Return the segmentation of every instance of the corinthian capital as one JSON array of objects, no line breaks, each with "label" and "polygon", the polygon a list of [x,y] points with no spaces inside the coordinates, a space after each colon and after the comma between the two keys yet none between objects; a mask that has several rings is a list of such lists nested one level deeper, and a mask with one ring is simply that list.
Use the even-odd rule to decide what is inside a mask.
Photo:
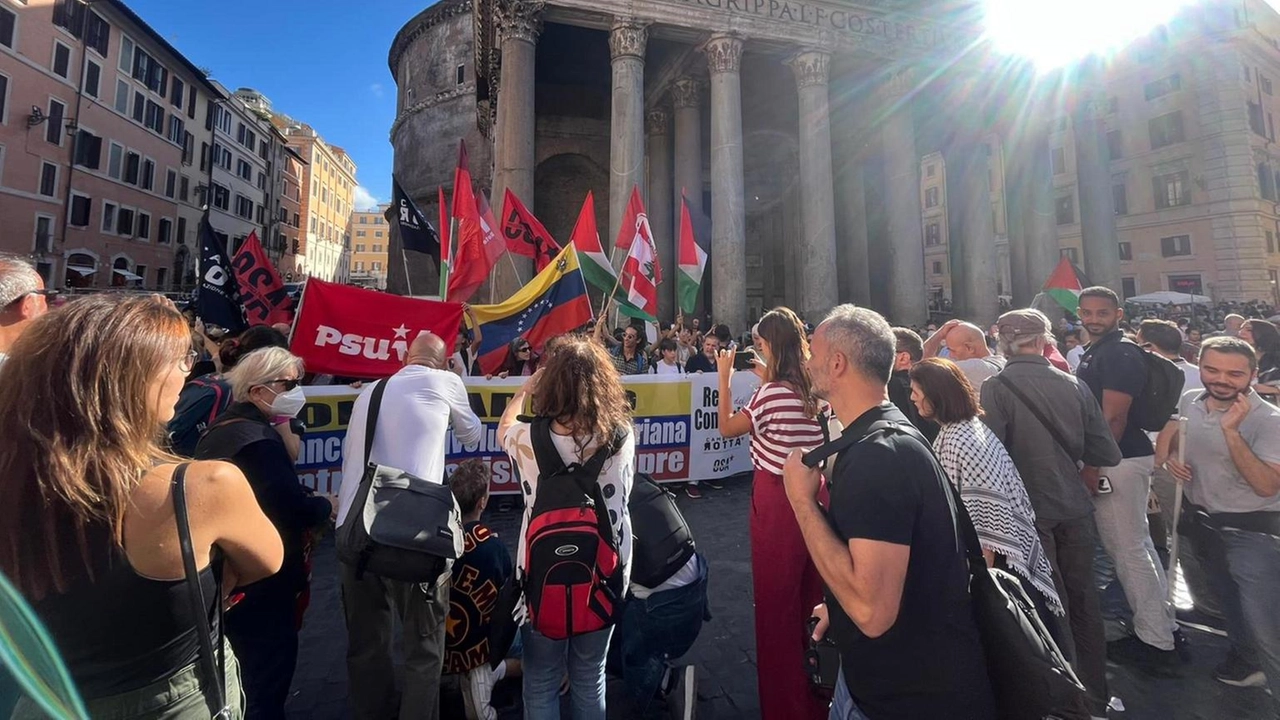
[{"label": "corinthian capital", "polygon": [[501,35],[505,39],[516,39],[536,43],[542,29],[541,13],[545,5],[544,0],[500,0],[496,5]]},{"label": "corinthian capital", "polygon": [[654,136],[663,136],[670,134],[670,112],[664,107],[657,107],[646,114],[646,134]]},{"label": "corinthian capital", "polygon": [[610,31],[609,42],[612,60],[628,56],[643,59],[645,55],[645,51],[648,37],[648,23],[627,19],[615,19]]},{"label": "corinthian capital", "polygon": [[732,72],[740,72],[743,47],[743,40],[738,36],[726,34],[714,34],[702,47],[703,53],[707,56],[709,69],[712,74]]},{"label": "corinthian capital", "polygon": [[702,84],[696,77],[684,76],[674,82],[671,90],[674,107],[679,108],[698,107],[700,103],[701,88]]},{"label": "corinthian capital", "polygon": [[798,88],[806,88],[816,86],[827,86],[829,79],[830,54],[823,51],[806,50],[791,56],[786,62],[794,71]]}]

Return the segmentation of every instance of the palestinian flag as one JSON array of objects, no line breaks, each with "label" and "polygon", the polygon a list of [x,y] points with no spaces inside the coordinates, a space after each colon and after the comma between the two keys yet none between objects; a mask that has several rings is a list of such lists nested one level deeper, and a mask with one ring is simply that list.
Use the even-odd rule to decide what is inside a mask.
[{"label": "palestinian flag", "polygon": [[576,249],[582,273],[586,281],[607,294],[613,291],[617,283],[617,276],[609,259],[602,248],[597,228],[594,207],[593,194],[589,191],[586,197],[570,238],[570,242]]},{"label": "palestinian flag", "polygon": [[1079,274],[1068,258],[1063,256],[1043,287],[1043,293],[1052,299],[1063,308],[1073,314],[1077,314],[1079,303],[1079,297],[1083,287]]},{"label": "palestinian flag", "polygon": [[[707,219],[700,213],[690,208],[686,197],[682,192],[681,221],[678,254],[677,297],[681,312],[690,315],[694,313],[708,255],[697,241],[701,237],[706,243],[708,226]],[[695,211],[702,222],[695,225],[694,215]]]},{"label": "palestinian flag", "polygon": [[450,210],[446,203],[445,193],[442,187],[438,187],[438,210],[441,239],[441,247],[439,271],[440,282],[439,287],[439,295],[442,299],[447,296],[448,279],[450,274],[451,252],[450,219]]}]

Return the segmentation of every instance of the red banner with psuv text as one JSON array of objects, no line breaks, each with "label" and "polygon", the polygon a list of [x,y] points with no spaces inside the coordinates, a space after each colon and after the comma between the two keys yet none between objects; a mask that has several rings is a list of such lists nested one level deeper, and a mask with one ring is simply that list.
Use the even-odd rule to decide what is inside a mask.
[{"label": "red banner with psuv text", "polygon": [[409,345],[422,331],[431,331],[445,342],[448,354],[452,354],[463,313],[462,304],[410,298],[308,278],[292,336],[291,351],[303,359],[308,372],[359,378],[381,378],[391,376],[403,366]]},{"label": "red banner with psuv text", "polygon": [[293,322],[294,302],[287,292],[278,272],[268,257],[255,232],[251,232],[232,259],[232,267],[239,287],[240,297],[248,324],[261,325]]}]

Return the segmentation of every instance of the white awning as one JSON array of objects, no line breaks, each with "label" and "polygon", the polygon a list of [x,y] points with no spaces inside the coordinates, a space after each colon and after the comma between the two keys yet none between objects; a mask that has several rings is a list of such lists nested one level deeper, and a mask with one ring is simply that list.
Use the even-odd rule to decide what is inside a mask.
[{"label": "white awning", "polygon": [[67,270],[75,273],[81,276],[90,276],[96,272],[95,268],[87,266],[80,266],[68,265]]},{"label": "white awning", "polygon": [[133,281],[134,280],[144,280],[141,276],[126,270],[120,269],[113,269],[113,272],[123,277],[127,280]]}]

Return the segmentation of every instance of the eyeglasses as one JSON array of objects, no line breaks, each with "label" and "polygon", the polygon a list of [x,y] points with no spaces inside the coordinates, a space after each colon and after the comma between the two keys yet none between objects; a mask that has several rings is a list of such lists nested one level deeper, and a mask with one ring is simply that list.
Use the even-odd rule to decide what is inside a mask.
[{"label": "eyeglasses", "polygon": [[262,384],[265,385],[275,385],[277,384],[282,385],[285,391],[290,391],[298,387],[301,383],[301,379],[273,379]]},{"label": "eyeglasses", "polygon": [[39,295],[48,298],[46,299],[55,297],[61,294],[59,290],[53,289],[37,289],[20,294],[8,303],[6,307],[15,304],[19,302],[28,296],[33,295]]},{"label": "eyeglasses", "polygon": [[193,349],[187,352],[185,356],[179,360],[179,368],[182,373],[190,373],[200,355]]}]

